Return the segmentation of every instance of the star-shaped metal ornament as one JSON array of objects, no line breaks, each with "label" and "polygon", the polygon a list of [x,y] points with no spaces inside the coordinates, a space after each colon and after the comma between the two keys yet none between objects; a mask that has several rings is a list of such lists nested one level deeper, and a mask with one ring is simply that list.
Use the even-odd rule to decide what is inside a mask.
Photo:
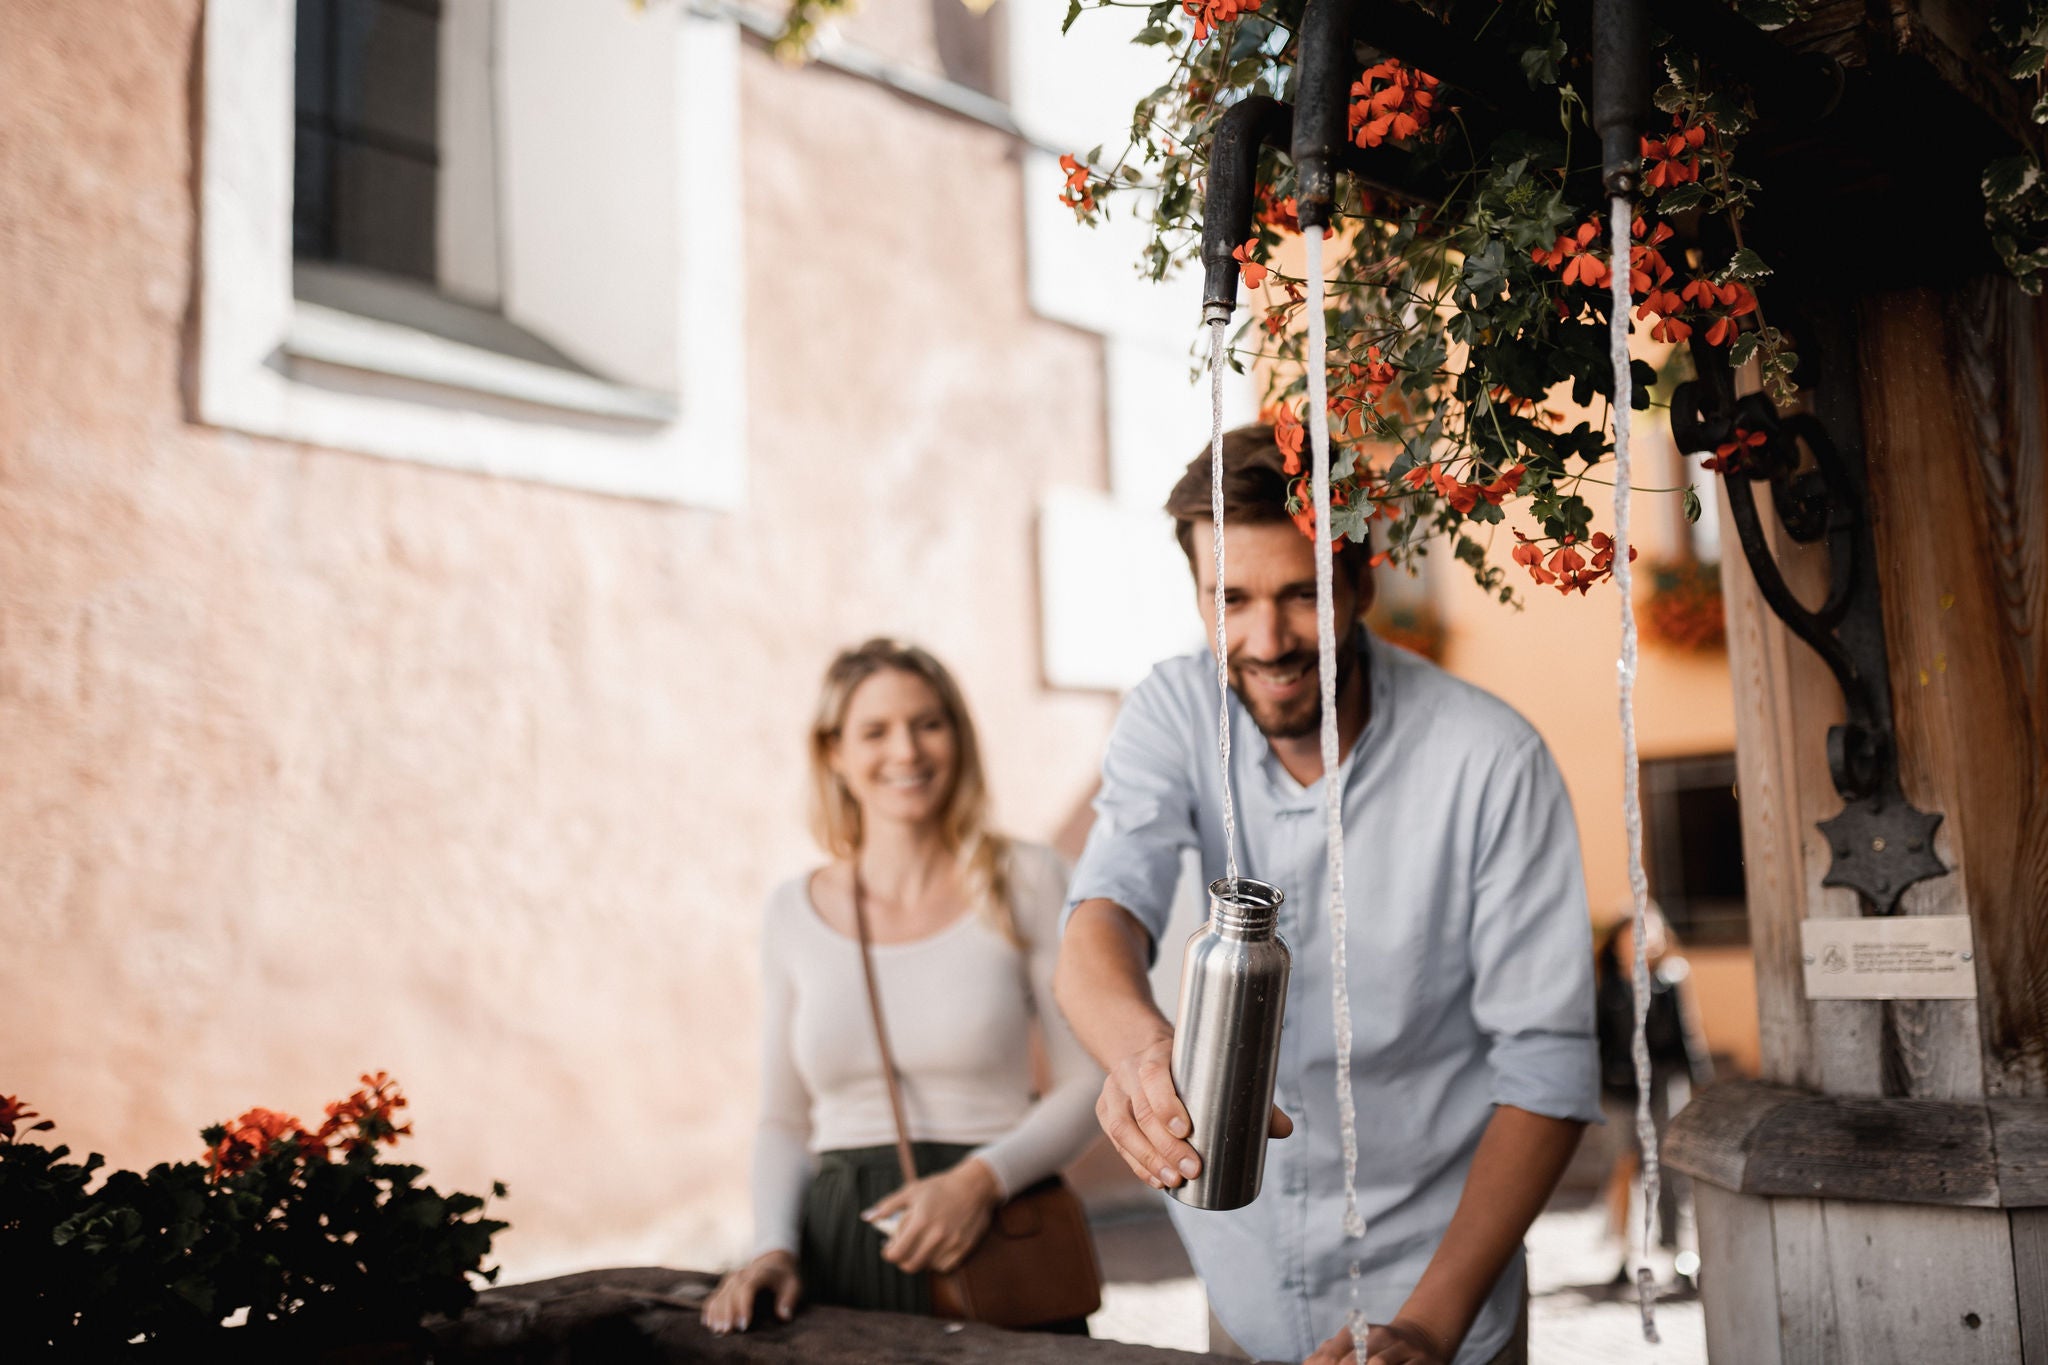
[{"label": "star-shaped metal ornament", "polygon": [[1920,811],[1900,795],[1863,797],[1847,804],[1839,814],[1816,825],[1827,838],[1833,857],[1822,885],[1852,888],[1865,898],[1879,915],[1895,914],[1904,889],[1919,881],[1946,874],[1949,870],[1934,852],[1934,834],[1944,815]]}]

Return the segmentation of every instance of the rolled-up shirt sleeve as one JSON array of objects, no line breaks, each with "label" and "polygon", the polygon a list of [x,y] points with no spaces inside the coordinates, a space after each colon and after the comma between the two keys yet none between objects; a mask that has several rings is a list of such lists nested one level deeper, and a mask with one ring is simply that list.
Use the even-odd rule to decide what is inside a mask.
[{"label": "rolled-up shirt sleeve", "polygon": [[1590,922],[1575,820],[1561,776],[1541,739],[1534,737],[1502,757],[1487,784],[1476,851],[1470,941],[1473,1018],[1488,1037],[1492,1100],[1552,1118],[1600,1121]]},{"label": "rolled-up shirt sleeve", "polygon": [[1182,850],[1196,843],[1194,792],[1189,767],[1190,737],[1201,722],[1177,708],[1162,676],[1156,671],[1127,696],[1106,746],[1099,789],[1093,803],[1095,819],[1068,889],[1061,926],[1074,907],[1089,899],[1108,899],[1130,911],[1150,933],[1154,953],[1168,922],[1181,865]]}]

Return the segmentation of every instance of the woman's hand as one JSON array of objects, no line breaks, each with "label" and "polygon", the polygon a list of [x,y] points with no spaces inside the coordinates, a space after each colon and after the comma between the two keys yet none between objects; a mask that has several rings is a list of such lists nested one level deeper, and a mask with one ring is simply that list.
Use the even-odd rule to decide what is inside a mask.
[{"label": "woman's hand", "polygon": [[[1392,1323],[1368,1327],[1366,1346],[1369,1355],[1364,1365],[1448,1365],[1453,1352],[1442,1347],[1425,1331],[1413,1323],[1398,1317]],[[1352,1335],[1348,1326],[1322,1344],[1303,1365],[1353,1365],[1356,1359]]]},{"label": "woman's hand", "polygon": [[758,1296],[765,1292],[772,1293],[775,1313],[780,1320],[787,1321],[793,1316],[801,1291],[801,1282],[795,1258],[788,1251],[772,1251],[763,1254],[747,1265],[726,1275],[705,1303],[701,1316],[702,1323],[714,1334],[722,1336],[733,1330],[745,1331],[749,1328]]},{"label": "woman's hand", "polygon": [[982,1159],[970,1157],[948,1171],[912,1182],[886,1197],[861,1215],[871,1224],[900,1213],[902,1217],[882,1249],[883,1258],[909,1275],[929,1270],[948,1272],[959,1265],[984,1235],[1003,1195],[993,1170]]}]

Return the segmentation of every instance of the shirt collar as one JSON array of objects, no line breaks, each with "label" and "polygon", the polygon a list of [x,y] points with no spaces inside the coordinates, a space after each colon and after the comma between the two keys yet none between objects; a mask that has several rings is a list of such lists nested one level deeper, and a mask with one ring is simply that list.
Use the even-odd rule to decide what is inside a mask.
[{"label": "shirt collar", "polygon": [[[1361,766],[1360,756],[1386,732],[1386,717],[1392,700],[1386,646],[1362,622],[1357,625],[1351,645],[1361,657],[1361,664],[1366,668],[1371,704],[1367,725],[1340,762],[1339,776],[1348,786]],[[1304,787],[1280,763],[1266,734],[1254,723],[1233,690],[1231,701],[1235,713],[1242,713],[1250,727],[1257,768],[1275,805],[1284,809],[1308,808],[1318,804],[1322,778]]]}]

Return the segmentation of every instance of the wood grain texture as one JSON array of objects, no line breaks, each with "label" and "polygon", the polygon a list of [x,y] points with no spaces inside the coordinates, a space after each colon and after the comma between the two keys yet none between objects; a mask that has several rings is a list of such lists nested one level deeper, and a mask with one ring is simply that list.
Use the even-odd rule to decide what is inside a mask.
[{"label": "wood grain texture", "polygon": [[[1880,1006],[1868,1001],[1807,1001],[1804,994],[1799,923],[1807,915],[1851,916],[1860,911],[1853,891],[1820,886],[1830,853],[1814,824],[1842,806],[1826,770],[1825,733],[1843,718],[1842,696],[1819,656],[1788,632],[1763,603],[1751,573],[1739,552],[1723,556],[1721,571],[1737,737],[1737,766],[1744,850],[1744,874],[1757,983],[1762,1077],[1768,1081],[1851,1094],[1882,1094]],[[1788,585],[1806,602],[1824,596],[1828,560],[1824,548],[1800,546],[1778,533],[1773,514],[1764,517]],[[1740,543],[1724,497],[1721,512],[1723,545]]]},{"label": "wood grain texture", "polygon": [[2048,475],[2048,356],[2042,345],[2043,307],[2003,281],[1981,281],[1947,296],[1912,290],[1873,299],[1861,311],[1860,340],[1873,524],[1882,581],[1903,786],[1917,805],[1947,812],[1937,847],[1956,872],[1908,892],[1908,913],[1969,913],[1976,931],[1980,997],[1973,1006],[1894,1013],[1914,1070],[1911,1094],[1969,1095],[1972,1066],[1958,1054],[1959,1030],[1974,1026],[1984,1091],[1997,1095],[2048,1095],[2048,657]]},{"label": "wood grain texture", "polygon": [[2048,1117],[2040,1100],[1992,1100],[1988,1102],[2002,1200],[2008,1207],[2048,1206]]},{"label": "wood grain texture", "polygon": [[1742,1187],[1745,1192],[1933,1205],[1997,1207],[2000,1195],[1989,1118],[1982,1106],[1933,1101],[1815,1097],[1776,1107],[1750,1136]]},{"label": "wood grain texture", "polygon": [[1823,1205],[1819,1200],[1781,1199],[1769,1201],[1772,1217],[1773,1254],[1778,1280],[1777,1314],[1783,1365],[1841,1365],[1835,1283],[1830,1271]]},{"label": "wood grain texture", "polygon": [[[1807,17],[1785,29],[1782,36],[1787,45],[1802,51],[1827,55],[1848,68],[1864,67],[1870,62],[1873,29],[1867,0],[1819,0],[1809,7]],[[1884,36],[1886,30],[1876,29],[1879,36]]]},{"label": "wood grain texture", "polygon": [[2017,1289],[2023,1365],[2048,1365],[2048,1208],[2013,1210],[2009,1217],[2014,1261],[2014,1281]]},{"label": "wood grain texture", "polygon": [[2048,1206],[2048,1100],[1952,1101],[1828,1096],[1738,1079],[1710,1086],[1674,1117],[1661,1150],[1667,1166],[1729,1192],[1782,1197],[1807,1197],[1984,1208]]},{"label": "wood grain texture", "polygon": [[1807,1092],[1765,1083],[1731,1080],[1710,1085],[1674,1116],[1659,1149],[1664,1164],[1727,1192],[1747,1189],[1744,1179],[1753,1136],[1779,1108],[1810,1098]]},{"label": "wood grain texture", "polygon": [[1812,1359],[1834,1365],[1910,1365],[1916,1361],[1944,1365],[2009,1365],[2020,1358],[2018,1302],[2012,1277],[2013,1253],[2007,1217],[1970,1210],[1829,1201],[1822,1209],[1825,1237],[1824,1257],[1837,1313],[1837,1339],[1831,1352]]},{"label": "wood grain texture", "polygon": [[1713,1362],[1740,1362],[1744,1365],[1783,1365],[1771,1202],[1731,1193],[1703,1184],[1695,1186],[1695,1211],[1703,1272],[1700,1283],[1708,1359]]}]

